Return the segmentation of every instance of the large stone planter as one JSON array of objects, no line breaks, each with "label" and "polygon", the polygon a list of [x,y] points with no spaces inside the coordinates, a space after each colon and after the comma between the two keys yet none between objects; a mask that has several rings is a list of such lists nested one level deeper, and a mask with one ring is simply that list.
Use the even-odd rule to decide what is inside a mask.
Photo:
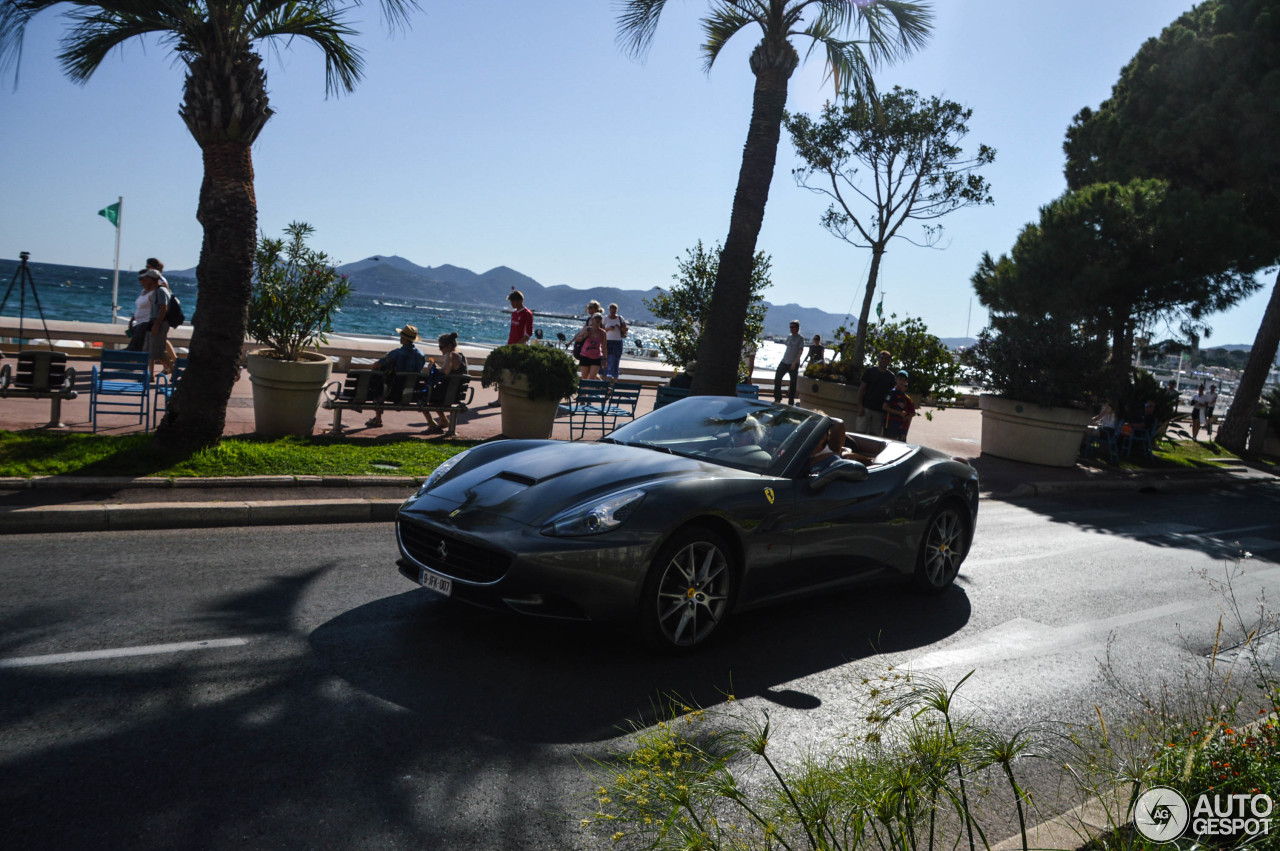
[{"label": "large stone planter", "polygon": [[1248,451],[1256,453],[1280,457],[1280,433],[1275,429],[1271,427],[1269,420],[1261,417],[1254,417],[1251,421],[1250,433],[1248,443]]},{"label": "large stone planter", "polygon": [[1087,410],[1071,408],[1048,408],[1027,402],[1021,402],[983,393],[980,397],[982,416],[981,447],[983,453],[1012,460],[1054,467],[1072,467],[1076,463],[1084,431],[1092,416]]},{"label": "large stone planter", "polygon": [[853,385],[814,379],[801,376],[798,381],[798,397],[801,406],[814,410],[820,410],[829,416],[836,417],[844,420],[848,430],[864,433],[869,430],[869,418],[865,416],[858,416],[858,385]]},{"label": "large stone planter", "polygon": [[537,399],[532,401],[529,397],[529,386],[525,375],[513,373],[509,370],[502,370],[498,386],[502,433],[506,438],[525,439],[550,439],[560,400]]},{"label": "large stone planter", "polygon": [[305,352],[299,361],[285,361],[265,356],[260,350],[247,354],[247,364],[253,393],[256,433],[263,436],[308,435],[313,433],[321,393],[331,374],[332,364],[327,356],[313,352]]}]

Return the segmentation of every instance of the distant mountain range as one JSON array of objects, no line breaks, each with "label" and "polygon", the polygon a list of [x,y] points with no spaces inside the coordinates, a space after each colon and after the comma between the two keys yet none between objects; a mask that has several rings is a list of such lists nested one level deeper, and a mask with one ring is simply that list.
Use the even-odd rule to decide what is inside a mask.
[{"label": "distant mountain range", "polygon": [[[481,305],[504,305],[511,289],[518,289],[524,294],[527,305],[537,313],[577,316],[583,314],[586,303],[593,298],[603,305],[617,303],[621,314],[633,322],[652,323],[658,321],[644,305],[644,299],[653,299],[660,292],[657,286],[646,291],[603,287],[577,289],[563,285],[545,286],[528,276],[505,266],[496,267],[481,274],[451,265],[424,267],[398,256],[378,255],[340,266],[339,271],[348,276],[354,289],[367,295],[422,298],[437,301]],[[765,334],[785,337],[790,320],[799,320],[806,337],[817,332],[829,340],[835,329],[846,322],[846,317],[795,304],[775,305],[766,302]]]},{"label": "distant mountain range", "polygon": [[[621,314],[631,322],[656,323],[656,319],[644,305],[644,298],[652,299],[660,290],[656,287],[645,291],[603,287],[577,289],[563,285],[545,286],[534,279],[506,266],[498,266],[481,274],[449,264],[423,267],[396,255],[377,255],[337,267],[347,277],[356,291],[370,296],[419,298],[442,302],[486,306],[505,305],[507,296],[514,287],[525,295],[526,303],[535,313],[581,316],[588,300],[595,299],[603,305],[617,303]],[[857,321],[853,318],[791,303],[777,306],[766,301],[765,335],[783,337],[789,333],[789,321],[798,320],[807,339],[817,332],[827,342],[832,338],[834,330],[842,325],[852,328]],[[973,345],[975,337],[940,338],[951,349]],[[194,277],[195,269],[167,272],[173,277]],[[1227,345],[1212,348],[1249,350],[1250,345]]]}]

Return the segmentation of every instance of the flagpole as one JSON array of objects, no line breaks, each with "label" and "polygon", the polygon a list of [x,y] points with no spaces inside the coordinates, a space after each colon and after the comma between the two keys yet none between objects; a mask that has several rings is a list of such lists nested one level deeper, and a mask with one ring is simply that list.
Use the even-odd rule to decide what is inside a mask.
[{"label": "flagpole", "polygon": [[118,313],[118,296],[119,262],[121,235],[120,237],[123,205],[123,197],[119,195],[117,205],[116,232],[115,259],[114,263],[112,309],[111,319],[112,325],[116,324]]}]

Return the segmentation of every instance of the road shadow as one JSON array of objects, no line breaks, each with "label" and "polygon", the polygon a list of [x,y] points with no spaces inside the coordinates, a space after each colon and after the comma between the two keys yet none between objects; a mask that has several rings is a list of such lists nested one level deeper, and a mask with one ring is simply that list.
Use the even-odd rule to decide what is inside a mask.
[{"label": "road shadow", "polygon": [[731,694],[739,698],[758,696],[795,708],[819,707],[819,698],[785,687],[795,680],[873,655],[926,647],[960,630],[970,618],[969,598],[958,586],[939,596],[920,596],[896,584],[859,589],[741,615],[731,619],[713,644],[693,654],[674,656],[651,653],[627,635],[584,624],[543,621],[477,610],[419,589],[370,603],[339,616],[311,633],[310,644],[328,670],[365,692],[409,710],[435,727],[469,730],[506,740],[533,743],[577,743],[603,740],[662,717],[673,695],[687,705],[714,706]]}]

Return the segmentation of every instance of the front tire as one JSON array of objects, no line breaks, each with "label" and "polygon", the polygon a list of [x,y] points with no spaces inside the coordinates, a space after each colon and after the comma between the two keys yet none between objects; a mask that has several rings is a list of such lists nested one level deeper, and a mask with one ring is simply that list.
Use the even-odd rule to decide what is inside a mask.
[{"label": "front tire", "polygon": [[925,593],[941,593],[952,585],[967,554],[969,544],[968,523],[961,511],[953,505],[944,505],[931,516],[922,539],[913,580],[917,589]]},{"label": "front tire", "polygon": [[662,547],[650,568],[642,590],[639,627],[647,644],[661,650],[689,650],[703,645],[717,632],[730,610],[736,579],[728,545],[721,536],[707,529],[692,528],[679,532]]}]

